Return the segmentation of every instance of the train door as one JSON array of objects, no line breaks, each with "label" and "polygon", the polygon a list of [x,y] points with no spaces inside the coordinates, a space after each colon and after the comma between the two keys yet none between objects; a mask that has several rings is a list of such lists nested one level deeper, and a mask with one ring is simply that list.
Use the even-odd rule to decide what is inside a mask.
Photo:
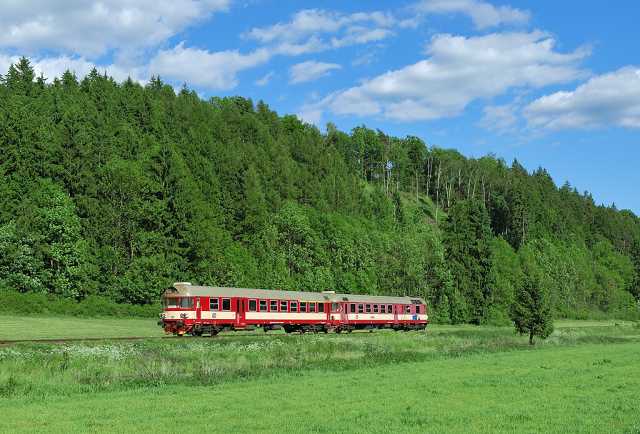
[{"label": "train door", "polygon": [[245,321],[246,303],[246,299],[242,298],[237,298],[236,301],[236,320],[235,322],[237,327],[244,327],[246,323]]},{"label": "train door", "polygon": [[401,308],[401,306],[393,304],[393,320],[394,324],[398,324],[399,320],[398,315]]},{"label": "train door", "polygon": [[195,297],[196,318],[196,320],[199,322],[201,319],[201,297]]},{"label": "train door", "polygon": [[330,318],[333,325],[335,325],[341,321],[341,316],[342,314],[340,308],[340,303],[335,302],[331,302],[331,313]]},{"label": "train door", "polygon": [[350,324],[349,323],[348,310],[349,304],[347,303],[342,303],[341,306],[341,324],[346,325]]}]

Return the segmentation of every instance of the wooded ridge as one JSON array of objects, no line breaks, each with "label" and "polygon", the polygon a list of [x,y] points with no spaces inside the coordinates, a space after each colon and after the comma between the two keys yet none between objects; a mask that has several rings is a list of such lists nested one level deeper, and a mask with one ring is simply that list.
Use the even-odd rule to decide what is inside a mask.
[{"label": "wooded ridge", "polygon": [[472,160],[455,151],[431,147],[416,137],[397,138],[361,125],[347,134],[328,124],[326,134],[290,115],[280,116],[263,103],[239,97],[202,99],[187,87],[178,93],[155,76],[145,87],[130,80],[120,83],[95,71],[79,81],[71,72],[50,81],[36,76],[27,59],[22,59],[0,79],[0,289],[52,294],[78,300],[97,294],[123,303],[146,304],[157,301],[159,294],[174,281],[230,286],[424,296],[430,302],[432,319],[444,322],[507,323],[517,289],[522,285],[524,271],[535,267],[549,293],[555,317],[637,317],[640,292],[640,220],[632,212],[596,204],[590,194],[577,192],[570,184],[558,187],[542,167],[530,173],[516,161],[509,165],[494,155]]}]

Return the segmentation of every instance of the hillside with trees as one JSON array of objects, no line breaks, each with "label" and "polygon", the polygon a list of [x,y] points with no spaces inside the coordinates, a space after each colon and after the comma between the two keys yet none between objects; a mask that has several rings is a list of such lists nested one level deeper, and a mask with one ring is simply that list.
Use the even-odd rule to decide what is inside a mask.
[{"label": "hillside with trees", "polygon": [[214,285],[360,293],[422,295],[429,301],[433,318],[441,322],[508,323],[519,290],[535,276],[535,284],[543,287],[555,317],[637,317],[640,294],[640,220],[632,212],[596,204],[590,194],[579,192],[569,184],[557,186],[544,168],[529,172],[515,160],[511,165],[493,155],[471,160],[455,151],[432,147],[415,137],[398,138],[363,126],[346,133],[329,124],[325,133],[293,116],[280,116],[263,103],[239,97],[202,99],[187,87],[179,93],[156,77],[144,86],[130,80],[120,83],[95,71],[80,80],[70,73],[50,80],[37,76],[24,58],[0,78],[0,289],[10,291],[46,293],[77,301],[95,294],[123,303],[152,304],[169,284],[181,280]]}]

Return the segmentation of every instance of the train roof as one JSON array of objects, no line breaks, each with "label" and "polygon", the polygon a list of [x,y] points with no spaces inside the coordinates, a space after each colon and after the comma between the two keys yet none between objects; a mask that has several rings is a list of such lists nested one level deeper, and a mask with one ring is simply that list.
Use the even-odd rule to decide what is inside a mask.
[{"label": "train roof", "polygon": [[425,304],[424,300],[419,297],[397,296],[384,296],[336,293],[332,291],[316,292],[257,289],[225,287],[202,286],[192,285],[187,282],[179,282],[174,284],[175,291],[169,290],[164,294],[167,296],[197,296],[230,297],[238,297],[272,299],[295,300],[315,302],[355,302],[389,304]]}]

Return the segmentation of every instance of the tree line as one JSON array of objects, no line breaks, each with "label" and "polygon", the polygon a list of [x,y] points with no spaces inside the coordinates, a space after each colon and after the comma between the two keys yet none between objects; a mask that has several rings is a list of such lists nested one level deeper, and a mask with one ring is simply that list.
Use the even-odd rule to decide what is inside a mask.
[{"label": "tree line", "polygon": [[640,292],[640,220],[632,212],[596,204],[588,192],[581,193],[568,184],[558,187],[542,167],[530,173],[515,160],[511,165],[492,155],[473,160],[453,151],[427,145],[418,137],[397,138],[361,125],[346,134],[330,123],[324,133],[292,116],[280,116],[263,103],[240,97],[202,99],[186,87],[178,92],[155,76],[144,86],[130,80],[119,83],[95,70],[82,79],[69,72],[51,80],[37,75],[25,57],[0,77],[0,289],[53,294],[77,301],[96,294],[122,303],[152,304],[172,281],[184,280],[211,285],[425,296],[430,303],[432,318],[442,322],[506,323],[513,314],[520,291],[534,275],[536,284],[545,290],[555,317],[637,317]]}]

